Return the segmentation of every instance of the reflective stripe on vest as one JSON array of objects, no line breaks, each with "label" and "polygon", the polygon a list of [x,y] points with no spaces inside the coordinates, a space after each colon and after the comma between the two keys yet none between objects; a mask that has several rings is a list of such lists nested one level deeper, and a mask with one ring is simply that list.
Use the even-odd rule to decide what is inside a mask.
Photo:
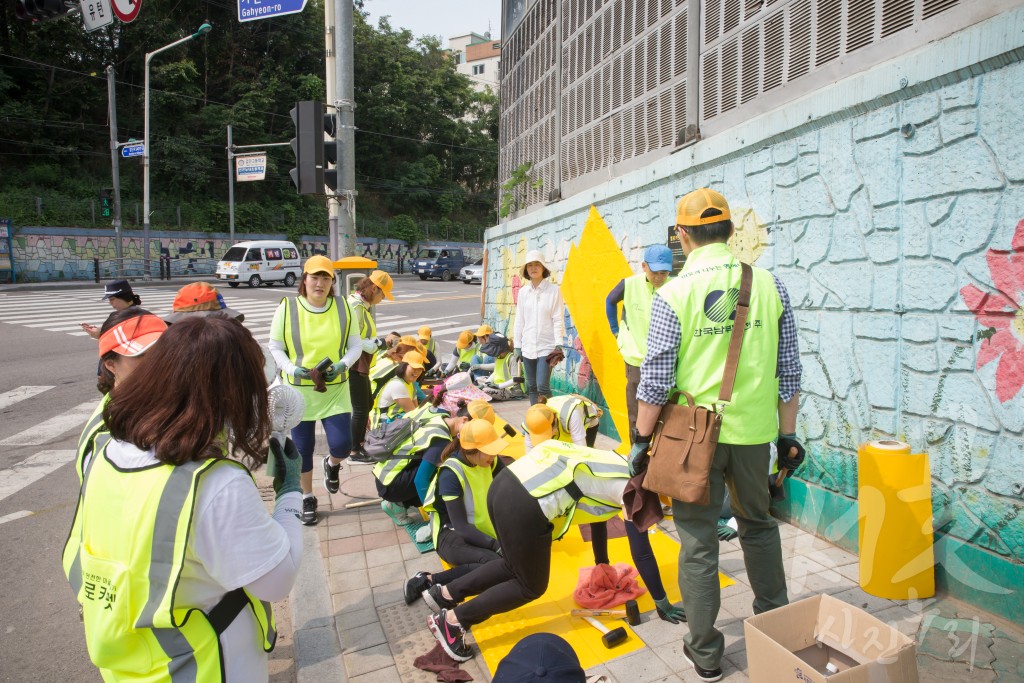
[{"label": "reflective stripe on vest", "polygon": [[[562,489],[573,483],[575,477],[590,477],[622,479],[624,486],[629,477],[628,464],[624,458],[613,453],[552,440],[548,440],[532,449],[508,467],[533,497],[538,499]],[[572,524],[581,524],[606,520],[616,515],[621,509],[621,500],[607,501],[584,497],[573,502],[561,517],[549,520],[553,525],[553,538],[557,539],[564,535]]]},{"label": "reflective stripe on vest", "polygon": [[[297,366],[311,369],[327,356],[333,362],[337,362],[344,356],[351,325],[351,318],[346,300],[330,297],[327,310],[321,313],[312,312],[302,305],[299,297],[287,297],[281,300],[285,307],[285,324],[284,337],[290,361]],[[282,373],[282,377],[290,384],[312,386],[312,380],[297,380],[290,376]],[[341,373],[327,384],[339,384],[347,381],[347,371]]]},{"label": "reflective stripe on vest", "polygon": [[[180,604],[178,591],[192,524],[197,492],[202,476],[217,466],[243,466],[227,459],[194,460],[178,467],[161,464],[121,471],[106,459],[108,437],[101,435],[88,469],[76,513],[77,529],[65,551],[65,570],[83,610],[87,646],[93,663],[100,668],[106,680],[169,680],[173,682],[208,683],[223,681],[223,666],[219,637],[204,611]],[[277,635],[271,605],[244,594],[259,626],[262,649],[271,651]]]},{"label": "reflective stripe on vest", "polygon": [[[680,324],[681,336],[675,376],[675,386],[692,394],[697,404],[710,407],[717,401],[725,365],[732,328],[731,321],[741,280],[741,266],[724,243],[714,243],[694,250],[687,259],[681,273],[660,288],[657,293],[675,313]],[[720,443],[743,445],[766,443],[775,440],[777,436],[778,380],[776,376],[780,320],[782,304],[772,276],[767,270],[754,267],[750,306],[731,402],[724,407]]]},{"label": "reflective stripe on vest", "polygon": [[655,290],[648,281],[644,272],[624,279],[623,311],[626,319],[620,324],[620,331],[617,338],[620,351],[626,363],[636,367],[640,366],[646,354],[647,346],[647,337],[650,325],[652,303]]},{"label": "reflective stripe on vest", "polygon": [[[496,539],[496,533],[488,513],[486,504],[488,491],[493,479],[494,463],[491,468],[468,465],[458,458],[452,457],[443,462],[431,483],[424,501],[424,508],[432,513],[431,518],[433,539],[436,548],[440,525],[436,511],[435,500],[437,484],[442,470],[448,468],[455,475],[462,489],[467,520],[480,531]],[[445,498],[445,502],[451,499]]]},{"label": "reflective stripe on vest", "polygon": [[358,320],[358,324],[359,334],[362,339],[374,339],[377,335],[375,322],[370,312],[368,306],[362,296],[357,293],[353,293],[348,298],[349,309],[353,317]]},{"label": "reflective stripe on vest", "polygon": [[104,395],[87,422],[78,441],[75,466],[80,485],[84,480],[84,461],[94,450],[93,445],[96,435],[101,431],[105,431],[105,425],[103,421],[103,410],[109,402],[110,393]]},{"label": "reflective stripe on vest", "polygon": [[412,435],[396,447],[393,457],[376,464],[373,469],[373,474],[384,487],[390,485],[398,475],[413,463],[420,460],[419,454],[428,448],[432,441],[439,438],[450,442],[452,438],[445,418],[449,415],[428,404],[407,413],[404,417],[416,422]]},{"label": "reflective stripe on vest", "polygon": [[436,357],[437,343],[435,339],[431,338],[426,344],[426,348],[428,352]]},{"label": "reflective stripe on vest", "polygon": [[553,436],[556,440],[572,444],[572,437],[568,425],[572,412],[578,409],[582,411],[581,418],[584,429],[588,429],[588,423],[599,415],[598,407],[592,401],[576,394],[560,395],[548,400],[546,404],[554,411],[558,418],[557,431]]},{"label": "reflective stripe on vest", "polygon": [[387,386],[396,381],[400,382],[406,391],[409,399],[415,401],[415,390],[412,383],[407,382],[402,378],[395,376],[388,380],[388,381],[377,395],[372,406],[373,421],[376,425],[382,419],[391,420],[401,416],[406,411],[396,400],[386,407],[380,407],[380,401]]},{"label": "reflective stripe on vest", "polygon": [[512,358],[512,354],[508,354],[503,357],[495,359],[495,367],[492,376],[492,382],[499,385],[511,379],[512,379],[509,369],[510,362]]}]

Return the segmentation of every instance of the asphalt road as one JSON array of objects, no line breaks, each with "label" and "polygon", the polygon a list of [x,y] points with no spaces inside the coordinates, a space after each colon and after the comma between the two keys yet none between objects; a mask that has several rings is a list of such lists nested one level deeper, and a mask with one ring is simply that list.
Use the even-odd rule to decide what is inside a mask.
[{"label": "asphalt road", "polygon": [[[0,583],[0,681],[85,682],[102,680],[88,658],[76,602],[61,570],[61,556],[78,495],[78,483],[71,463],[80,430],[99,397],[95,384],[97,358],[95,342],[78,332],[77,322],[101,323],[111,309],[100,300],[99,287],[64,290],[6,291],[0,286],[0,539],[0,561],[4,578]],[[480,321],[480,286],[400,277],[395,284],[396,301],[377,306],[380,333],[393,330],[413,334],[422,323],[434,328],[443,357],[447,357],[460,330],[475,327]],[[273,309],[287,290],[282,287],[242,288],[222,290],[228,305],[246,314],[246,324],[259,341],[266,341]],[[158,314],[168,313],[175,289],[183,283],[138,286],[145,307]]]}]

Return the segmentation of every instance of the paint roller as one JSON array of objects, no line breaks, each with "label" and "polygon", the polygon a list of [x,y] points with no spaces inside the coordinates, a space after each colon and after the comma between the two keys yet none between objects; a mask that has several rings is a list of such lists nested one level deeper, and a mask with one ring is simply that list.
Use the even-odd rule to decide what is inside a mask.
[{"label": "paint roller", "polygon": [[624,605],[625,609],[573,609],[570,616],[579,617],[586,617],[607,616],[619,618],[624,618],[631,627],[640,624],[640,611],[636,600],[629,600]]}]

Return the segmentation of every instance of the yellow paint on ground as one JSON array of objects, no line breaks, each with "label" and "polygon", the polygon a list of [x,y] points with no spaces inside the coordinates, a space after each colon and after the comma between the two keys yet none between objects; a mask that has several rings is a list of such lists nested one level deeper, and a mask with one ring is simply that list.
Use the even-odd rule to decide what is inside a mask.
[{"label": "yellow paint on ground", "polygon": [[511,425],[517,432],[516,437],[510,437],[504,433],[503,429],[506,424],[510,424],[497,415],[495,417],[495,427],[498,433],[509,445],[502,451],[501,455],[511,457],[515,459],[522,457],[525,453],[525,440],[523,435],[519,433],[520,425]]},{"label": "yellow paint on ground", "polygon": [[608,294],[620,280],[633,274],[628,262],[596,208],[591,207],[579,244],[571,247],[561,288],[563,297],[610,412],[613,421],[623,442],[628,442],[628,418],[625,393],[626,389],[625,363],[618,349],[617,342],[608,325],[604,303]]},{"label": "yellow paint on ground", "polygon": [[[577,607],[572,596],[578,581],[579,569],[593,564],[593,553],[589,543],[584,541],[578,527],[573,527],[567,535],[552,545],[551,570],[548,589],[541,598],[511,612],[496,616],[474,627],[472,632],[492,676],[500,661],[520,639],[533,633],[546,632],[559,635],[572,645],[584,670],[641,649],[645,645],[622,619],[598,618],[609,628],[625,627],[629,635],[626,641],[612,649],[603,647],[600,632],[583,619],[571,617],[569,612]],[[677,579],[679,544],[664,532],[655,531],[649,535],[668,597],[675,603],[681,600]],[[609,540],[609,556],[611,563],[631,563],[628,540],[623,537]],[[642,614],[654,610],[653,600],[648,593],[637,600]],[[735,581],[719,573],[721,587],[732,585]],[[686,627],[665,624],[665,628],[678,628],[681,636]],[[652,613],[645,620],[658,617]]]}]

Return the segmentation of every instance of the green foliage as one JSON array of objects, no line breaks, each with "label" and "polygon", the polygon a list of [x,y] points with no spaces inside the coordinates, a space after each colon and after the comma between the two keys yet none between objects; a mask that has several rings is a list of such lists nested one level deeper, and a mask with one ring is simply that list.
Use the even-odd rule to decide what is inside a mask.
[{"label": "green foliage", "polygon": [[533,162],[525,162],[512,171],[508,180],[501,185],[501,201],[498,215],[503,218],[520,209],[525,198],[523,191],[527,186],[537,190],[543,187],[543,178],[532,179],[531,173]]},{"label": "green foliage", "polygon": [[[313,0],[299,15],[239,24],[234,3],[149,3],[132,24],[117,23],[88,35],[76,18],[33,24],[14,19],[14,3],[0,3],[0,165],[0,211],[22,225],[93,226],[91,206],[100,188],[111,186],[105,66],[112,63],[116,74],[119,140],[143,139],[144,55],[191,32],[206,19],[215,27],[208,35],[157,55],[151,63],[151,179],[154,228],[175,228],[179,206],[184,228],[222,231],[228,229],[226,125],[232,125],[236,145],[287,141],[295,134],[288,112],[299,99],[325,99],[323,0]],[[420,239],[418,226],[436,226],[442,218],[446,232],[492,224],[496,200],[498,108],[495,94],[475,92],[468,77],[458,74],[436,37],[416,38],[384,21],[372,27],[357,1],[354,21],[356,104],[355,156],[360,225],[385,227],[396,214],[413,218],[412,240]],[[323,198],[297,196],[287,174],[294,162],[290,148],[269,148],[267,181],[235,184],[236,230],[325,234],[328,215]],[[135,206],[142,201],[141,159],[121,159],[122,217],[125,227],[135,227]],[[42,215],[37,214],[35,197],[42,197]]]},{"label": "green foliage", "polygon": [[410,216],[406,214],[398,214],[391,219],[388,226],[388,237],[405,241],[409,246],[413,246],[421,240],[421,234],[414,219]]}]

